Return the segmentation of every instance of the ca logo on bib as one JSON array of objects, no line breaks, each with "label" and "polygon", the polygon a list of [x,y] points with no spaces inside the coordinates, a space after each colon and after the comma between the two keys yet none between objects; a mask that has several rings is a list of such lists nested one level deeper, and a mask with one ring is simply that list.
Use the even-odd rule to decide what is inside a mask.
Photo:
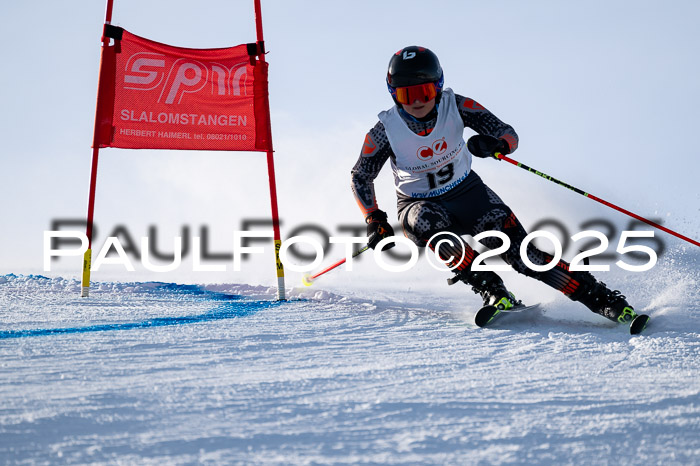
[{"label": "ca logo on bib", "polygon": [[434,141],[430,147],[426,146],[421,146],[418,150],[416,154],[418,158],[423,161],[429,160],[435,155],[441,155],[446,151],[448,146],[446,141],[444,137],[440,139],[435,141]]}]

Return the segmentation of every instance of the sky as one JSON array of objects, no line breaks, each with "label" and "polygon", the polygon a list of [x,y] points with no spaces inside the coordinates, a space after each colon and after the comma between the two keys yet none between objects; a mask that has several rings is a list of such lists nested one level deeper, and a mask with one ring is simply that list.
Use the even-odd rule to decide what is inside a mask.
[{"label": "sky", "polygon": [[[337,236],[342,225],[362,225],[363,219],[350,190],[350,171],[360,152],[365,133],[377,122],[377,113],[393,105],[383,80],[391,54],[407,45],[425,45],[441,58],[446,86],[481,103],[518,132],[521,144],[513,158],[691,237],[700,238],[697,137],[700,102],[698,53],[700,37],[696,23],[700,10],[698,2],[604,1],[576,2],[541,1],[445,2],[339,2],[263,0],[263,23],[270,70],[270,100],[279,204],[283,239],[303,225],[314,224]],[[61,258],[49,273],[43,271],[43,234],[56,219],[84,219],[87,211],[91,148],[104,2],[83,0],[27,1],[0,4],[0,53],[4,66],[0,78],[0,214],[3,226],[0,238],[0,273],[38,273],[80,277],[80,258]],[[138,240],[154,225],[162,250],[170,250],[173,236],[208,229],[213,252],[231,252],[232,236],[247,220],[270,218],[270,204],[264,154],[104,149],[100,153],[95,217],[98,245],[120,225]],[[253,1],[208,0],[200,2],[115,0],[113,23],[143,37],[173,45],[196,48],[224,47],[255,41]],[[515,211],[527,229],[542,219],[559,219],[573,235],[589,222],[608,218],[620,231],[628,226],[628,218],[508,164],[478,159],[472,166]],[[93,279],[274,283],[273,260],[263,254],[248,261],[242,272],[194,273],[185,268],[167,275],[139,271],[130,274],[113,265],[93,274]],[[396,212],[393,184],[388,164],[376,182],[379,205],[394,219]],[[369,277],[380,277],[380,272],[366,263],[361,270]],[[352,281],[347,274],[339,273],[327,283]],[[342,250],[335,249],[325,262],[342,258]],[[678,240],[658,233],[670,245]]]}]

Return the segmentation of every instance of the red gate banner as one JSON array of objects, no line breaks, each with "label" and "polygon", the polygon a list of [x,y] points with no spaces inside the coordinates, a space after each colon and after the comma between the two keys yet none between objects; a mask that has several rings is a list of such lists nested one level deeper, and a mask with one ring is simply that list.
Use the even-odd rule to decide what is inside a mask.
[{"label": "red gate banner", "polygon": [[103,48],[97,107],[97,121],[93,147],[111,147],[135,149],[174,149],[197,150],[260,151],[271,150],[267,101],[267,63],[255,59],[256,49],[253,45],[253,56],[249,55],[250,46],[246,44],[221,49],[192,49],[169,46],[134,35],[120,28],[109,26],[104,32],[114,39],[113,44]]}]

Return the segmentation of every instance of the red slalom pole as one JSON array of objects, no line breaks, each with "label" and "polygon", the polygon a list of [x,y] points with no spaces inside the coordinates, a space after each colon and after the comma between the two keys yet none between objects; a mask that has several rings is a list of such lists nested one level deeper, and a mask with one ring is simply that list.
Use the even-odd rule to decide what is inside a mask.
[{"label": "red slalom pole", "polygon": [[[317,278],[322,275],[338,267],[346,262],[347,258],[343,258],[343,259],[327,267],[321,271],[312,275],[305,275],[303,278],[303,283],[307,286],[311,286],[312,282]],[[352,254],[351,258],[354,258],[358,256],[369,249],[368,245],[362,248],[356,252]]]},{"label": "red slalom pole", "polygon": [[495,153],[495,157],[500,160],[504,160],[548,180],[609,207],[647,224],[672,235],[697,246],[700,246],[700,242],[692,239],[636,214],[573,186],[559,180],[499,153]]},{"label": "red slalom pole", "polygon": [[[89,297],[92,243],[93,235],[93,225],[95,201],[99,152],[98,135],[98,120],[100,113],[99,98],[96,110],[91,167],[91,174],[89,192],[88,207],[86,223],[86,236],[88,240],[88,248],[84,254],[83,260],[81,286],[81,297]],[[105,19],[105,25],[111,24],[113,5],[113,0],[107,0]],[[97,83],[101,83],[102,63],[105,48],[109,45],[109,39],[104,33],[103,28],[102,43],[102,53],[100,67],[100,76]]]},{"label": "red slalom pole", "polygon": [[[267,156],[267,162],[273,226],[273,238],[275,246],[275,255],[278,286],[278,300],[285,300],[285,292],[284,269],[279,254],[281,246],[281,238],[279,220],[275,175],[271,129],[270,112],[267,80],[267,76],[265,73],[264,92],[264,107],[265,114],[268,145]],[[266,66],[262,19],[261,4],[260,0],[254,0],[256,29],[258,52],[258,60],[262,62],[262,66]]]}]

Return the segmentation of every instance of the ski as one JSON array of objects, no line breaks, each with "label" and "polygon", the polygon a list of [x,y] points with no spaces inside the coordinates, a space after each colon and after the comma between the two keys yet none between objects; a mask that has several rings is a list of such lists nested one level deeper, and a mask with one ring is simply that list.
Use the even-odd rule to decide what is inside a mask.
[{"label": "ski", "polygon": [[500,316],[505,313],[518,312],[533,308],[537,306],[537,304],[533,305],[528,305],[518,304],[507,310],[502,310],[492,305],[485,306],[478,310],[475,316],[475,324],[479,327],[486,327],[492,323]]},{"label": "ski", "polygon": [[[530,306],[519,304],[508,310],[502,310],[492,305],[485,306],[478,310],[474,319],[476,325],[482,328],[490,325],[505,313],[519,312],[538,306],[536,305],[530,305]],[[639,314],[631,321],[629,329],[631,335],[636,335],[641,333],[646,327],[650,319],[649,315],[643,314]]]},{"label": "ski", "polygon": [[476,314],[474,319],[477,326],[482,328],[489,324],[501,314],[501,310],[496,307],[491,305],[487,305],[478,310]]},{"label": "ski", "polygon": [[643,314],[639,314],[634,318],[630,324],[630,334],[635,335],[640,334],[646,327],[650,319],[648,315]]}]

